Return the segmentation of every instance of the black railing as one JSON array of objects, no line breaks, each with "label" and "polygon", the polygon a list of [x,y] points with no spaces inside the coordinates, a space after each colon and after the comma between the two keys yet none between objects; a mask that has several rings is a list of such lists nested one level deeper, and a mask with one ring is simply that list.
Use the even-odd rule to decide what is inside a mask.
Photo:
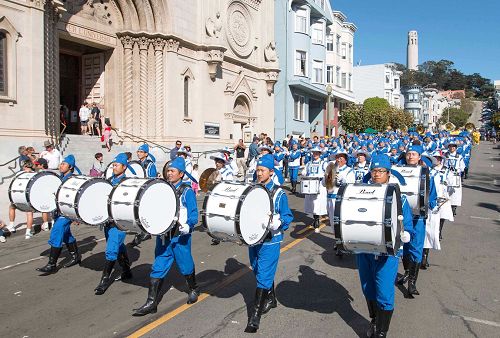
[{"label": "black railing", "polygon": [[[13,178],[18,170],[18,160],[20,156],[18,156],[2,164],[0,164],[0,168],[5,167],[13,173],[8,175],[4,177],[3,173],[0,177],[0,184],[3,184],[5,179]],[[14,163],[14,166],[10,166],[8,165],[12,163]]]}]

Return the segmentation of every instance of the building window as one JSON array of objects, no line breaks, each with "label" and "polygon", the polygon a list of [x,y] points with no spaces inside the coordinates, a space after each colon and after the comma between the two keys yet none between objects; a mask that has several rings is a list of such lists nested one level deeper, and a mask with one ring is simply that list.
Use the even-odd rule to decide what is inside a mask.
[{"label": "building window", "polygon": [[2,32],[0,32],[0,95],[6,96],[7,94],[7,41],[6,34]]},{"label": "building window", "polygon": [[347,45],[346,43],[342,43],[341,49],[341,53],[342,59],[346,59],[346,55],[347,51],[346,52]]},{"label": "building window", "polygon": [[394,79],[394,89],[397,89],[395,90],[399,89],[399,79]]},{"label": "building window", "polygon": [[341,83],[341,87],[345,89],[346,87],[347,89],[347,83],[346,85],[347,78],[347,74],[343,72],[342,75]]},{"label": "building window", "polygon": [[326,75],[327,79],[327,83],[331,83],[330,84],[334,82],[334,67],[331,65],[327,65],[326,71],[327,73]]},{"label": "building window", "polygon": [[353,74],[349,73],[348,78],[348,90],[351,91],[352,91],[352,75]]},{"label": "building window", "polygon": [[323,45],[323,24],[321,23],[314,23],[312,27],[312,43],[317,44]]},{"label": "building window", "polygon": [[313,63],[313,82],[318,83],[323,83],[323,62],[321,61],[314,60]]},{"label": "building window", "polygon": [[296,56],[295,75],[304,76],[308,75],[307,74],[307,67],[306,69],[307,63],[307,56],[306,52],[302,51],[296,51]]},{"label": "building window", "polygon": [[385,98],[389,103],[390,101],[390,96],[389,92],[385,92]]},{"label": "building window", "polygon": [[390,83],[390,75],[389,73],[385,73],[385,83],[388,84]]},{"label": "building window", "polygon": [[336,85],[340,87],[341,83],[340,67],[336,67]]},{"label": "building window", "polygon": [[296,32],[307,33],[307,10],[303,9],[299,9],[296,11],[295,30]]},{"label": "building window", "polygon": [[190,117],[189,116],[189,77],[186,76],[184,79],[184,118]]},{"label": "building window", "polygon": [[340,39],[341,39],[340,35],[336,35],[336,50],[337,54],[340,54],[340,44],[341,46]]},{"label": "building window", "polygon": [[303,96],[298,95],[294,95],[294,119],[302,121],[304,121],[305,117],[304,111],[305,101],[305,97]]},{"label": "building window", "polygon": [[335,50],[333,48],[333,35],[328,35],[327,38],[327,51],[331,51]]}]

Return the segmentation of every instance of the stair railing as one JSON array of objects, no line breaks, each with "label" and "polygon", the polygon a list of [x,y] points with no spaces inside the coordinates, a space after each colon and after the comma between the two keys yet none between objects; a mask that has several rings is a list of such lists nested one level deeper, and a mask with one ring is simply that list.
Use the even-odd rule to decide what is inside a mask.
[{"label": "stair railing", "polygon": [[[0,164],[0,168],[4,167],[8,167],[6,168],[11,171],[12,174],[10,174],[4,177],[4,175],[1,175],[0,178],[0,184],[3,184],[5,180],[5,179],[9,179],[15,176],[16,172],[19,171],[18,164],[18,160],[20,156],[18,156],[2,164]],[[12,163],[14,163],[13,167],[8,165]]]}]

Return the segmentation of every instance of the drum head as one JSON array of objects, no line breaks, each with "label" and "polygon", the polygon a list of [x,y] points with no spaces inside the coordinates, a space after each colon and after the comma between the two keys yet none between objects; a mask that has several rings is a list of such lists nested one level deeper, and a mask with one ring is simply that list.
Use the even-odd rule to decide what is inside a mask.
[{"label": "drum head", "polygon": [[55,174],[51,172],[46,171],[39,173],[32,178],[28,186],[29,192],[29,198],[30,204],[36,211],[41,212],[50,212],[54,211],[57,207],[56,200],[56,194],[61,183],[61,179]]},{"label": "drum head", "polygon": [[237,227],[243,241],[248,245],[253,245],[258,243],[267,235],[271,215],[272,213],[272,200],[267,190],[258,184],[249,188],[242,196],[243,199],[236,210],[236,215],[239,216],[239,221]]},{"label": "drum head", "polygon": [[77,213],[80,219],[87,224],[92,225],[99,225],[105,222],[109,219],[107,201],[110,193],[113,187],[109,182],[103,179],[95,178],[86,182],[83,186],[76,201],[77,205]]},{"label": "drum head", "polygon": [[152,235],[160,235],[165,233],[170,230],[177,220],[179,209],[179,199],[176,194],[175,187],[171,184],[162,179],[153,179],[146,184],[144,188],[137,196],[138,205],[136,208],[136,217],[145,231]]}]

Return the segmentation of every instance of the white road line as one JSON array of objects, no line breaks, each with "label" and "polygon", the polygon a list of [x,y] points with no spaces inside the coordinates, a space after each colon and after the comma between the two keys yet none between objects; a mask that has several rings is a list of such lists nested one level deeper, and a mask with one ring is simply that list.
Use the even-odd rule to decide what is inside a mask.
[{"label": "white road line", "polygon": [[471,216],[469,217],[474,219],[489,220],[495,220],[492,218],[485,217],[475,216]]},{"label": "white road line", "polygon": [[466,321],[479,323],[496,327],[500,327],[500,323],[496,322],[479,319],[471,317],[464,316],[458,315],[452,315],[452,317],[459,318],[460,318]]},{"label": "white road line", "polygon": [[[29,263],[35,261],[43,259],[44,259],[48,258],[44,256],[39,256],[41,257],[37,257],[29,259],[25,261],[19,262],[11,265],[5,266],[0,268],[0,271],[6,270],[11,268]],[[79,245],[80,249],[82,247],[84,247],[93,243],[97,243],[102,241],[106,239],[104,238],[102,238],[95,241],[92,241],[88,243],[82,244],[84,245]]]}]

